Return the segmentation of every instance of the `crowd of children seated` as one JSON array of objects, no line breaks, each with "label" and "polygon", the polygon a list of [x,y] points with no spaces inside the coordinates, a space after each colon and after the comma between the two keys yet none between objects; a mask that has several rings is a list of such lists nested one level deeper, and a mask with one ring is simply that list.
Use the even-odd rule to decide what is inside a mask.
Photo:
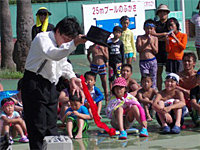
[{"label": "crowd of children seated", "polygon": [[[153,121],[154,117],[152,112],[155,111],[155,118],[161,126],[163,134],[173,133],[177,134],[181,132],[181,127],[184,122],[184,116],[188,114],[188,109],[193,121],[196,125],[200,125],[200,70],[194,72],[194,66],[196,62],[196,57],[194,53],[190,52],[184,54],[184,49],[186,48],[187,36],[179,31],[179,24],[176,18],[169,18],[167,24],[168,29],[172,31],[165,36],[166,49],[168,54],[166,68],[167,74],[164,83],[164,89],[157,91],[157,60],[155,56],[158,52],[158,42],[159,38],[155,36],[156,26],[153,20],[149,20],[145,21],[144,26],[145,34],[137,37],[136,48],[131,38],[133,37],[128,28],[130,22],[128,16],[123,16],[120,20],[123,28],[118,26],[113,29],[114,37],[108,41],[109,48],[95,44],[89,50],[93,57],[91,62],[88,54],[91,71],[87,71],[84,75],[86,84],[95,104],[97,105],[97,114],[101,118],[103,103],[103,99],[105,99],[105,114],[110,120],[112,127],[120,131],[119,139],[127,139],[126,129],[131,128],[136,119],[140,126],[139,136],[144,137],[148,137],[148,122]],[[68,81],[62,79],[59,87],[60,94],[58,100],[58,117],[66,127],[67,135],[71,138],[82,139],[82,133],[88,130],[88,119],[93,119],[93,115],[91,111],[90,104],[85,97],[78,96],[76,92],[73,96],[69,91]],[[10,133],[11,140],[19,133],[21,137],[19,142],[28,142],[25,122],[23,120],[23,105],[21,101],[20,89],[21,81],[20,79],[17,90],[19,94],[10,98],[6,98],[1,101],[1,133],[4,134],[6,132]],[[141,74],[141,84],[138,84],[132,77],[132,58],[136,62],[136,49],[139,54],[139,66]],[[191,76],[194,84],[189,89],[185,87],[183,78],[190,72],[188,70],[192,71]],[[105,62],[109,62],[109,76],[110,90],[109,95],[107,86],[104,82],[107,80],[106,73],[106,66]],[[101,78],[104,91],[104,96],[96,83],[96,75],[99,74]],[[96,62],[101,62],[104,66],[96,71],[92,65]],[[123,61],[126,60],[126,65]],[[3,92],[3,87],[0,88]],[[104,61],[108,58],[110,60]],[[12,133],[10,132],[12,127]]]}]

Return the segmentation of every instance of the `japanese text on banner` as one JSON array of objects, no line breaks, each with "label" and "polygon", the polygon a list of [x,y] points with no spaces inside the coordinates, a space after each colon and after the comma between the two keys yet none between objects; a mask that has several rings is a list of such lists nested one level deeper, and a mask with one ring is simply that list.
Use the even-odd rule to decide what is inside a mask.
[{"label": "japanese text on banner", "polygon": [[102,15],[112,13],[116,13],[114,14],[120,13],[131,12],[129,13],[134,12],[136,12],[136,7],[137,9],[136,5],[115,5],[117,6],[113,5],[115,6],[108,6],[100,7],[96,6],[92,7],[93,16],[94,15]]}]

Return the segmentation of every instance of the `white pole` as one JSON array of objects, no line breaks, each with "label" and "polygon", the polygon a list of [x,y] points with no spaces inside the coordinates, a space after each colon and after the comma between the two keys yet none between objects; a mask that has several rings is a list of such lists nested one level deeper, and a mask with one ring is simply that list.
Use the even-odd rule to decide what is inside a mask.
[{"label": "white pole", "polygon": [[186,33],[185,24],[185,7],[184,0],[180,0],[180,4],[181,2],[180,7],[182,8],[180,8],[182,12],[183,24],[183,29],[181,29],[181,32]]}]

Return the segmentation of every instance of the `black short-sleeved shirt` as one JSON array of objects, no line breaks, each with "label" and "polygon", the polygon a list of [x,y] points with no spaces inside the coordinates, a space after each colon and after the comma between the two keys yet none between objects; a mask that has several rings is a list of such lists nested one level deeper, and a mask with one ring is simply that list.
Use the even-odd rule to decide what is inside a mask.
[{"label": "black short-sleeved shirt", "polygon": [[[42,27],[43,26],[36,27],[36,26],[35,24],[32,28],[32,41],[38,33],[43,32],[41,31]],[[47,31],[49,31],[53,30],[54,26],[53,24],[48,23]]]},{"label": "black short-sleeved shirt", "polygon": [[192,99],[196,99],[197,101],[197,103],[200,99],[200,86],[196,86],[195,88],[191,89],[190,93],[190,97],[191,101]]},{"label": "black short-sleeved shirt", "polygon": [[122,63],[123,65],[124,61],[124,45],[122,41],[120,40],[118,40],[115,44],[111,39],[109,40],[108,41],[108,46],[109,44],[111,48],[108,48],[109,54],[109,66],[115,65],[117,63]]},{"label": "black short-sleeved shirt", "polygon": [[[165,41],[159,41],[158,44],[158,53],[156,54],[157,62],[160,63],[166,63],[167,57],[166,46]],[[159,22],[161,21],[157,21],[156,24],[156,32],[158,33],[169,32],[168,28],[167,27],[167,21],[164,23]]]}]

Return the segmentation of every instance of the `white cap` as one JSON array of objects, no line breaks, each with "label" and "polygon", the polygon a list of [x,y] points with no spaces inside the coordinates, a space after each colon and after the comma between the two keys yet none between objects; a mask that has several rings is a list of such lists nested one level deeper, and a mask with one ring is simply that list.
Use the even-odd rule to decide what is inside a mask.
[{"label": "white cap", "polygon": [[172,79],[178,83],[179,83],[179,76],[177,74],[173,73],[169,73],[166,77],[166,79]]}]

